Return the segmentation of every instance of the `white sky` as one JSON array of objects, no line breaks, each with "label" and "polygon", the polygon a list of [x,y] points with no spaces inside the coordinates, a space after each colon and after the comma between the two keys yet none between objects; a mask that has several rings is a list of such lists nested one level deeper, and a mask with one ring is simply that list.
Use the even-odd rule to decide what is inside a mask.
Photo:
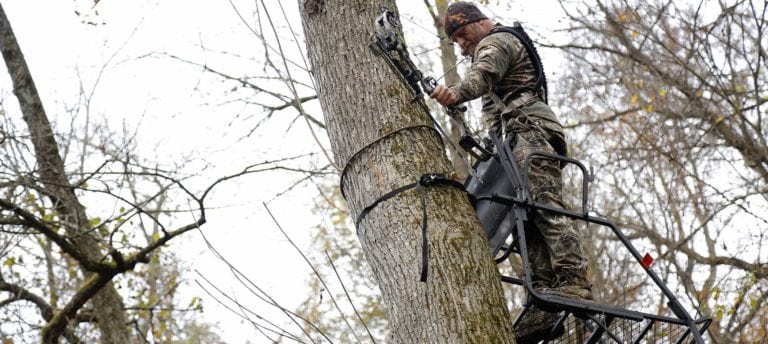
[{"label": "white sky", "polygon": [[[10,0],[3,4],[42,96],[47,111],[59,128],[67,127],[71,116],[65,111],[80,102],[80,88],[85,95],[93,92],[90,110],[91,118],[105,118],[115,130],[124,125],[136,131],[145,158],[155,157],[161,164],[187,157],[196,158],[184,168],[191,170],[207,168],[191,182],[200,187],[225,174],[237,172],[247,164],[261,162],[271,157],[285,157],[317,151],[304,122],[299,121],[287,132],[295,113],[281,113],[250,137],[242,138],[255,120],[244,123],[241,118],[256,114],[237,103],[225,103],[233,97],[224,94],[234,85],[221,83],[198,68],[152,54],[167,53],[214,67],[239,76],[260,71],[263,66],[252,60],[263,58],[262,47],[239,19],[228,0],[191,1],[187,0],[143,1],[103,0],[93,9],[91,0]],[[235,265],[288,308],[295,308],[306,296],[303,286],[309,271],[272,223],[261,204],[268,201],[275,215],[300,247],[308,247],[307,232],[318,220],[309,211],[317,191],[311,185],[300,187],[277,199],[272,198],[301,176],[282,173],[266,173],[240,179],[214,193],[208,224],[203,228],[209,239]],[[244,292],[222,264],[207,251],[198,234],[194,233],[174,242],[173,247],[193,270],[198,270],[224,290],[231,290],[245,301]],[[192,282],[182,293],[187,299],[195,295],[203,296],[206,320],[219,324],[223,337],[232,343],[261,342],[265,340],[234,315],[220,307]],[[508,13],[504,4],[495,13],[507,19],[521,20],[536,33],[544,33],[558,26],[559,5],[553,0],[515,4]],[[400,10],[407,19],[403,21],[408,40],[433,39],[425,30],[414,25],[412,20],[429,29],[431,21],[421,1],[399,1]],[[284,47],[296,53],[287,25],[278,7],[269,9],[281,33]],[[303,35],[296,7],[297,1],[283,1],[292,28]],[[0,87],[7,105],[15,104],[7,74],[2,72]],[[234,0],[235,5],[250,19],[255,1]],[[557,64],[552,52],[542,50],[551,78]],[[253,310],[264,315],[269,315],[266,306],[256,306]],[[325,165],[324,157],[314,158],[315,165]],[[236,54],[242,58],[224,57],[220,52]],[[313,114],[320,114],[315,104],[308,107]],[[78,115],[79,124],[84,121],[85,111]],[[186,276],[191,282],[196,276],[191,272]]]}]

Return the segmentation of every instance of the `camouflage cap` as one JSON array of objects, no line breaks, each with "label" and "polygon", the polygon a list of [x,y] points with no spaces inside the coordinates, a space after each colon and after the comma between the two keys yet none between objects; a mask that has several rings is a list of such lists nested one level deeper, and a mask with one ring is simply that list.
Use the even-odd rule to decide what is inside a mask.
[{"label": "camouflage cap", "polygon": [[457,30],[464,26],[484,19],[489,19],[473,4],[468,2],[461,1],[450,4],[447,10],[444,22],[444,32],[450,37]]}]

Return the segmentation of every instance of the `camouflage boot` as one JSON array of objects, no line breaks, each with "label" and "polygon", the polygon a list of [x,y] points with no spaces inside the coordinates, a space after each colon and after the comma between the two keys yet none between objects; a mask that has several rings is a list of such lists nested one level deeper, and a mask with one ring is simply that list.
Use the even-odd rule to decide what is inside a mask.
[{"label": "camouflage boot", "polygon": [[554,287],[542,290],[543,293],[567,298],[574,299],[578,301],[593,301],[594,299],[589,281],[586,277],[586,273],[585,269],[557,269],[561,271],[556,271],[558,281]]},{"label": "camouflage boot", "polygon": [[550,313],[542,310],[535,306],[531,306],[522,316],[517,322],[514,327],[517,344],[534,344],[544,340],[550,340],[560,337],[564,332],[564,326],[557,323],[562,313]]}]

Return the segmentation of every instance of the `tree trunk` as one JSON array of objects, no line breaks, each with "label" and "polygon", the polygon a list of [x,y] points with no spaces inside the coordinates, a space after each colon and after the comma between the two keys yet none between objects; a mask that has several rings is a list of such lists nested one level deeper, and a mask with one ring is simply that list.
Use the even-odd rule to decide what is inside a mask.
[{"label": "tree trunk", "polygon": [[[514,343],[509,314],[503,299],[499,273],[489,253],[486,238],[465,194],[455,188],[427,186],[426,190],[429,240],[429,266],[427,283],[420,283],[422,205],[419,192],[412,189],[381,203],[361,222],[358,235],[364,251],[378,281],[388,313],[394,341],[404,343],[458,342],[465,343]],[[302,0],[300,4],[308,50],[336,162],[347,167],[341,181],[352,214],[356,214],[389,191],[417,181],[423,173],[447,173],[451,166],[444,153],[442,142],[430,127],[430,120],[410,99],[408,92],[381,58],[374,55],[368,47],[379,5],[363,0]],[[394,1],[382,1],[390,10],[395,8]]]},{"label": "tree trunk", "polygon": [[[50,198],[62,223],[70,224],[64,227],[69,237],[83,257],[91,261],[99,261],[104,255],[93,232],[90,227],[88,218],[65,174],[64,163],[59,153],[59,148],[32,77],[4,10],[0,4],[0,48],[13,83],[14,93],[19,101],[24,120],[27,124],[34,148],[38,169],[39,182]],[[110,281],[92,299],[94,311],[104,343],[130,343],[122,299]],[[57,329],[58,335],[48,336],[49,326],[43,329],[44,342],[58,342],[58,337],[64,329]],[[94,274],[83,269],[84,274],[87,278]]]}]

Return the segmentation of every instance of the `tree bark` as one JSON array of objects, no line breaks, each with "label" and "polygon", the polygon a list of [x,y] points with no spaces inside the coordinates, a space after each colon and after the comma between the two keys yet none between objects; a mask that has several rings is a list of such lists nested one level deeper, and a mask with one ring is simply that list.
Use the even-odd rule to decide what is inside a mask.
[{"label": "tree bark", "polygon": [[[419,282],[421,255],[421,197],[413,188],[379,204],[359,225],[358,236],[382,292],[393,333],[393,341],[401,343],[453,342],[470,343],[514,343],[509,313],[503,299],[499,273],[488,251],[487,241],[475,214],[464,193],[454,188],[442,187],[426,187],[429,242],[429,266],[427,283]],[[368,47],[379,4],[361,0],[301,0],[300,7],[308,50],[336,162],[346,170],[342,177],[342,188],[349,202],[351,214],[356,214],[389,191],[417,181],[423,173],[447,173],[451,167],[444,153],[442,142],[430,127],[429,119],[410,99],[408,92],[381,58],[374,55]],[[389,9],[395,9],[394,1],[382,1]]]},{"label": "tree bark", "polygon": [[[0,4],[0,48],[14,87],[13,91],[19,102],[24,120],[27,124],[33,145],[38,168],[39,182],[51,200],[62,223],[69,224],[64,226],[70,240],[85,259],[94,262],[101,260],[104,254],[93,231],[90,227],[88,218],[86,214],[66,176],[64,162],[59,153],[59,147],[32,77],[4,10]],[[101,334],[101,342],[106,343],[131,343],[122,300],[111,282],[106,282],[103,287],[92,299],[94,311]],[[43,341],[47,343],[56,343],[70,319],[53,327],[47,326],[43,329]],[[83,268],[82,270],[87,279],[91,279],[95,273],[90,272]],[[61,319],[57,314],[53,319]]]}]

